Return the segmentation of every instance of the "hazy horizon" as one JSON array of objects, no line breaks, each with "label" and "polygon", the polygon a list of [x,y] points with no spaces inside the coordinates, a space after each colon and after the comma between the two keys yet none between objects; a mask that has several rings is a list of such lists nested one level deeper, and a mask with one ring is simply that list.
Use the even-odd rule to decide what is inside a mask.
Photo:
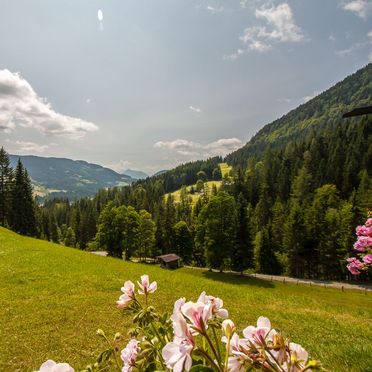
[{"label": "hazy horizon", "polygon": [[119,3],[109,0],[49,2],[45,0],[30,0],[1,4],[0,30],[4,36],[0,41],[2,56],[0,63],[0,142],[12,154],[68,158],[102,165],[121,172],[129,168],[151,173],[190,161],[216,155],[224,155],[242,146],[261,128],[372,61],[372,3],[364,0],[300,1],[170,1],[149,2],[134,0]]}]

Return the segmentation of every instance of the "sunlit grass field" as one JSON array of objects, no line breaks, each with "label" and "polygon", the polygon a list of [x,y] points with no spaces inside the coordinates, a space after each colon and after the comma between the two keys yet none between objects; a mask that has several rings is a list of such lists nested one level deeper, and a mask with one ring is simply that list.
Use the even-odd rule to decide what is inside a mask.
[{"label": "sunlit grass field", "polygon": [[[217,189],[219,189],[222,183],[222,181],[206,181],[205,183],[206,189],[210,193],[213,187],[216,186]],[[220,163],[219,166],[221,171],[222,177],[226,177],[224,176],[229,174],[231,170],[233,168],[226,163]],[[180,189],[170,193],[166,194],[165,197],[167,199],[168,195],[172,195],[174,201],[176,202],[180,202],[181,193],[181,189]],[[192,194],[189,194],[189,195],[191,199],[191,203],[194,205],[200,197],[200,194],[196,193]],[[186,186],[186,190],[189,191],[193,188],[196,189],[196,184],[192,185]]]},{"label": "sunlit grass field", "polygon": [[301,344],[316,358],[322,360],[326,368],[333,371],[371,371],[372,361],[372,295],[354,291],[343,292],[339,290],[269,282],[184,268],[174,271],[163,270],[154,265],[127,263],[117,259],[102,257],[42,241],[19,236],[0,227],[0,371],[32,371],[38,368],[44,360],[49,358],[70,363],[78,371],[94,360],[99,350],[104,348],[102,341],[95,334],[96,329],[103,328],[110,335],[118,331],[125,333],[131,319],[116,308],[115,302],[121,293],[120,288],[126,279],[137,280],[142,273],[150,274],[150,280],[158,281],[158,290],[153,296],[153,302],[160,311],[171,311],[175,300],[182,296],[195,301],[202,290],[223,299],[231,317],[241,330],[247,325],[254,324],[258,316],[264,315],[270,318],[274,327],[283,330],[288,337]]}]

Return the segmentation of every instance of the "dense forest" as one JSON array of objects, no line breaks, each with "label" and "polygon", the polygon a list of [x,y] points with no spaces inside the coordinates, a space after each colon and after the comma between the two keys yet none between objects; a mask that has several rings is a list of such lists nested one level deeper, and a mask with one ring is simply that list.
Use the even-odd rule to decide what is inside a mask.
[{"label": "dense forest", "polygon": [[[162,174],[139,181],[129,186],[101,190],[92,198],[84,198],[74,202],[63,199],[46,200],[41,206],[32,201],[29,178],[20,161],[14,172],[10,167],[6,152],[2,149],[0,160],[0,223],[20,233],[31,235],[81,249],[106,249],[111,256],[129,259],[133,257],[143,259],[165,253],[177,253],[186,264],[225,270],[229,269],[240,272],[250,269],[260,273],[289,275],[297,277],[325,279],[346,279],[351,277],[346,268],[346,259],[352,252],[356,226],[362,222],[372,208],[372,118],[366,116],[352,119],[343,120],[339,114],[318,114],[341,102],[337,107],[351,105],[354,97],[358,102],[363,101],[370,83],[365,74],[371,71],[371,64],[308,103],[289,113],[289,121],[284,125],[282,119],[264,128],[252,141],[266,144],[262,147],[251,147],[250,143],[225,159],[232,167],[230,174],[223,177],[219,165],[224,160],[219,157],[184,164]],[[279,127],[286,128],[288,133],[298,132],[296,136],[279,136],[277,141],[263,141],[276,133]],[[297,131],[297,121],[309,120],[311,112],[317,125],[306,126],[306,131]],[[31,222],[27,228],[17,221],[25,221],[26,211],[33,211],[26,219]],[[170,192],[180,189],[180,198],[176,201]],[[208,187],[207,181],[219,180],[218,186]],[[343,97],[348,88],[349,96]],[[197,185],[190,189],[185,185]],[[191,198],[196,192],[198,199]]]}]

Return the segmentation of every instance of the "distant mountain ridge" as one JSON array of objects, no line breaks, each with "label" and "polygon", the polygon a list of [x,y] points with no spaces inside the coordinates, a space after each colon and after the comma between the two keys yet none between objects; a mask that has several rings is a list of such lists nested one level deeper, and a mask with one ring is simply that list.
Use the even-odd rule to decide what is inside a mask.
[{"label": "distant mountain ridge", "polygon": [[146,173],[142,171],[135,170],[129,169],[128,169],[121,173],[124,175],[127,175],[134,179],[144,179],[150,176]]},{"label": "distant mountain ridge", "polygon": [[27,170],[33,182],[35,194],[42,198],[65,197],[72,200],[84,197],[93,196],[99,189],[103,188],[128,185],[135,181],[132,177],[126,175],[122,175],[110,169],[94,164],[79,160],[73,160],[65,158],[44,157],[29,155],[26,156],[10,155],[10,161],[13,168],[15,167],[19,157]]},{"label": "distant mountain ridge", "polygon": [[305,103],[292,110],[278,119],[266,125],[254,135],[246,145],[232,153],[226,156],[225,161],[232,165],[244,165],[248,158],[254,156],[261,156],[269,144],[273,148],[283,148],[292,141],[303,139],[312,131],[320,131],[335,128],[342,120],[342,114],[357,107],[372,105],[372,62],[368,65],[347,77],[322,93]]}]

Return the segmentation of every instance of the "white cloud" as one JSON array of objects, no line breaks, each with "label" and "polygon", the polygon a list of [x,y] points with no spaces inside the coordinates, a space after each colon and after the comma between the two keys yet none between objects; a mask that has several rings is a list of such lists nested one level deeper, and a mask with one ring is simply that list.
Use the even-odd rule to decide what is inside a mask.
[{"label": "white cloud", "polygon": [[202,109],[201,111],[201,108],[195,107],[191,105],[189,107],[190,110],[197,113],[201,113]]},{"label": "white cloud", "polygon": [[372,52],[371,52],[368,57],[369,62],[371,62],[372,64]]},{"label": "white cloud", "polygon": [[75,139],[83,137],[86,133],[95,131],[99,128],[93,123],[58,113],[52,109],[51,104],[45,99],[38,96],[30,84],[17,73],[13,73],[6,69],[0,71],[0,131],[10,132],[18,126],[33,128],[46,135],[64,136],[68,136]]},{"label": "white cloud", "polygon": [[206,7],[206,11],[207,10],[210,12],[216,14],[214,13],[219,13],[223,11],[224,9],[224,7],[222,6],[217,7],[209,5]]},{"label": "white cloud", "polygon": [[235,61],[238,57],[244,53],[244,50],[242,49],[238,49],[236,52],[228,55],[224,55],[223,58],[224,60],[228,60]]},{"label": "white cloud", "polygon": [[187,157],[190,157],[194,159],[198,159],[221,155],[221,157],[237,149],[242,146],[242,142],[236,138],[224,138],[205,144],[203,144],[183,139],[177,139],[173,141],[159,141],[154,144],[154,148],[159,148],[175,152],[180,155]]},{"label": "white cloud", "polygon": [[336,37],[332,34],[330,34],[328,39],[333,42],[334,41],[336,41]]},{"label": "white cloud", "polygon": [[256,9],[255,16],[256,14],[256,18],[261,18],[266,20],[272,27],[272,31],[267,33],[267,38],[277,40],[281,42],[298,42],[303,41],[304,37],[300,28],[294,23],[294,19],[292,11],[290,7],[287,3],[283,3],[278,5],[277,7],[273,6],[274,7],[268,8],[263,7],[260,9]]},{"label": "white cloud", "polygon": [[361,18],[366,19],[371,13],[372,15],[372,4],[370,1],[364,0],[351,0],[353,1],[344,2],[342,6],[344,10],[349,11],[354,13]]},{"label": "white cloud", "polygon": [[354,49],[355,48],[352,47],[344,49],[340,50],[337,50],[335,53],[340,57],[344,57],[352,53]]},{"label": "white cloud", "polygon": [[280,102],[289,103],[293,100],[290,98],[279,98],[275,100],[278,102]]},{"label": "white cloud", "polygon": [[[246,47],[246,51],[256,51],[261,53],[269,51],[272,47],[272,43],[296,43],[304,41],[305,38],[300,27],[295,24],[293,13],[291,8],[287,3],[283,3],[276,6],[269,7],[265,6],[255,9],[255,17],[265,21],[266,25],[262,26],[253,26],[245,29],[239,39],[241,40]],[[224,56],[224,59],[235,60],[245,51],[240,48],[238,51],[232,54]],[[246,2],[241,2],[242,7],[246,7]]]},{"label": "white cloud", "polygon": [[47,149],[50,147],[47,145],[43,145],[36,143],[32,142],[22,141],[17,140],[15,143],[15,144],[17,147],[16,151],[22,153],[42,153]]},{"label": "white cloud", "polygon": [[315,92],[311,95],[309,95],[302,98],[302,102],[305,103],[316,97],[318,94],[319,96],[319,92]]},{"label": "white cloud", "polygon": [[105,165],[105,167],[109,168],[119,173],[121,173],[127,169],[131,164],[131,162],[130,161],[122,160],[118,160],[120,161],[116,162]]}]

